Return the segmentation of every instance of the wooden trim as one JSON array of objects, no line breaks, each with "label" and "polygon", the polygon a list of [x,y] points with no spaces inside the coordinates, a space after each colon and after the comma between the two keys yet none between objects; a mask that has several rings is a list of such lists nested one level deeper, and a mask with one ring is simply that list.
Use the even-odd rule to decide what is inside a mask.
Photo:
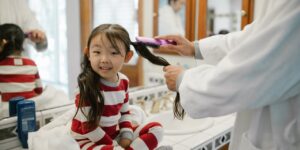
[{"label": "wooden trim", "polygon": [[[144,0],[139,0],[138,3],[138,16],[139,14],[138,18],[139,32],[139,36],[144,36],[144,29],[143,25],[144,23],[143,19],[144,13],[143,13]],[[140,86],[144,85],[144,77],[143,62],[143,58],[139,56],[138,59],[137,63],[137,67],[138,81],[136,86]]]},{"label": "wooden trim", "polygon": [[198,40],[206,37],[207,35],[206,31],[207,29],[207,4],[207,0],[199,0],[199,4],[198,5],[199,9],[198,18],[198,39],[194,39],[197,40]]},{"label": "wooden trim", "polygon": [[250,23],[253,21],[254,17],[254,6],[255,0],[250,0],[249,13],[249,19]]},{"label": "wooden trim", "polygon": [[254,0],[243,0],[242,3],[242,10],[245,14],[242,16],[241,25],[242,29],[248,24],[249,24],[253,21],[254,15]]},{"label": "wooden trim", "polygon": [[186,1],[186,15],[185,13],[186,19],[185,18],[186,22],[185,27],[186,28],[186,32],[185,37],[191,41],[195,39],[195,21],[196,7],[195,9],[196,4],[196,0],[190,0]]},{"label": "wooden trim", "polygon": [[80,20],[81,28],[80,26],[81,38],[81,49],[83,50],[86,46],[87,40],[92,28],[92,20],[93,4],[92,0],[80,0]]},{"label": "wooden trim", "polygon": [[158,34],[158,23],[159,9],[159,0],[153,0],[153,36],[157,36]]}]

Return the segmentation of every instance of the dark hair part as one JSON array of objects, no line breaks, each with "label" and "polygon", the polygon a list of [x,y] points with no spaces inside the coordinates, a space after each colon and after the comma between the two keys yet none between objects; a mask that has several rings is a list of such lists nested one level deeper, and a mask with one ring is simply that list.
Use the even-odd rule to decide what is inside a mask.
[{"label": "dark hair part", "polygon": [[[93,70],[87,54],[85,54],[83,60],[81,64],[82,71],[79,75],[77,79],[78,84],[80,92],[80,96],[79,101],[78,108],[74,117],[75,117],[80,107],[81,112],[83,112],[81,108],[87,104],[92,107],[91,108],[88,114],[84,114],[88,120],[88,124],[89,128],[93,128],[97,127],[101,118],[100,118],[103,112],[104,104],[104,98],[100,92],[99,82],[101,77],[95,72]],[[115,24],[103,24],[93,29],[88,39],[87,48],[90,49],[90,45],[93,38],[99,35],[105,36],[109,41],[114,49],[120,52],[120,48],[118,47],[118,43],[121,42],[125,45],[126,53],[130,51],[130,45],[131,41],[128,33],[122,26]]]},{"label": "dark hair part", "polygon": [[171,2],[176,2],[178,0],[168,0],[168,4],[171,5]]},{"label": "dark hair part", "polygon": [[[16,51],[22,51],[23,49],[23,44],[25,37],[24,33],[20,27],[14,24],[4,24],[0,25],[0,41],[1,43],[3,39],[7,41],[7,43],[3,45],[3,47],[1,47],[2,51],[0,54],[0,61],[12,54]],[[0,44],[2,45],[2,43]]]}]

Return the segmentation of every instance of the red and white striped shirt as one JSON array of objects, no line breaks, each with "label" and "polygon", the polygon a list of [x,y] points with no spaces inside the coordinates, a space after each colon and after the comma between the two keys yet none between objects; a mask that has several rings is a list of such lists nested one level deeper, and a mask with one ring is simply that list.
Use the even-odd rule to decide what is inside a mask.
[{"label": "red and white striped shirt", "polygon": [[[98,145],[104,144],[109,145],[113,144],[113,139],[120,133],[121,134],[125,132],[130,132],[133,136],[133,131],[131,123],[130,114],[128,106],[129,106],[128,95],[128,85],[129,87],[128,78],[124,75],[119,72],[119,82],[114,85],[110,85],[113,84],[106,81],[101,81],[100,89],[102,94],[104,98],[104,109],[98,127],[90,130],[87,126],[87,120],[86,116],[88,115],[90,108],[91,108],[89,104],[85,104],[85,106],[81,107],[83,111],[79,109],[76,115],[72,121],[71,132],[73,137],[78,141],[88,139]],[[79,100],[80,96],[78,91],[75,102],[77,108],[78,108]]]},{"label": "red and white striped shirt", "polygon": [[12,98],[18,96],[22,96],[26,99],[31,98],[37,95],[42,93],[42,84],[39,76],[38,69],[34,61],[28,58],[20,56],[8,56],[8,57],[0,61],[0,92],[2,97],[2,101],[8,101]]}]

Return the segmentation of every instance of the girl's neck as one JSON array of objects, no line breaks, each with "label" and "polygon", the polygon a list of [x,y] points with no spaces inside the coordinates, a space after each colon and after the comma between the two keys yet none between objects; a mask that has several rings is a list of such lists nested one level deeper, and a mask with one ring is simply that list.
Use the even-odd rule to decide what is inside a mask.
[{"label": "girl's neck", "polygon": [[114,87],[118,86],[120,81],[119,76],[119,74],[117,74],[116,81],[109,81],[102,78],[100,78],[100,82],[105,85],[109,86]]},{"label": "girl's neck", "polygon": [[14,51],[11,55],[12,56],[18,56],[16,57],[21,56],[21,51],[15,50]]}]

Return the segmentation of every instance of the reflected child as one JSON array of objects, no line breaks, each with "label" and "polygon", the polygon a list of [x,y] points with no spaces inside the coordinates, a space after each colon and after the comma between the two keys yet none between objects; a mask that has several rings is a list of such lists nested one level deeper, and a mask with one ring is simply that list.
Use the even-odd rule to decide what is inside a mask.
[{"label": "reflected child", "polygon": [[0,91],[2,99],[2,102],[6,102],[10,99],[17,96],[21,96],[26,99],[34,97],[42,93],[43,90],[37,66],[34,61],[29,58],[22,56],[21,54],[23,50],[23,44],[25,37],[24,33],[20,27],[14,24],[2,24],[0,27]]}]

